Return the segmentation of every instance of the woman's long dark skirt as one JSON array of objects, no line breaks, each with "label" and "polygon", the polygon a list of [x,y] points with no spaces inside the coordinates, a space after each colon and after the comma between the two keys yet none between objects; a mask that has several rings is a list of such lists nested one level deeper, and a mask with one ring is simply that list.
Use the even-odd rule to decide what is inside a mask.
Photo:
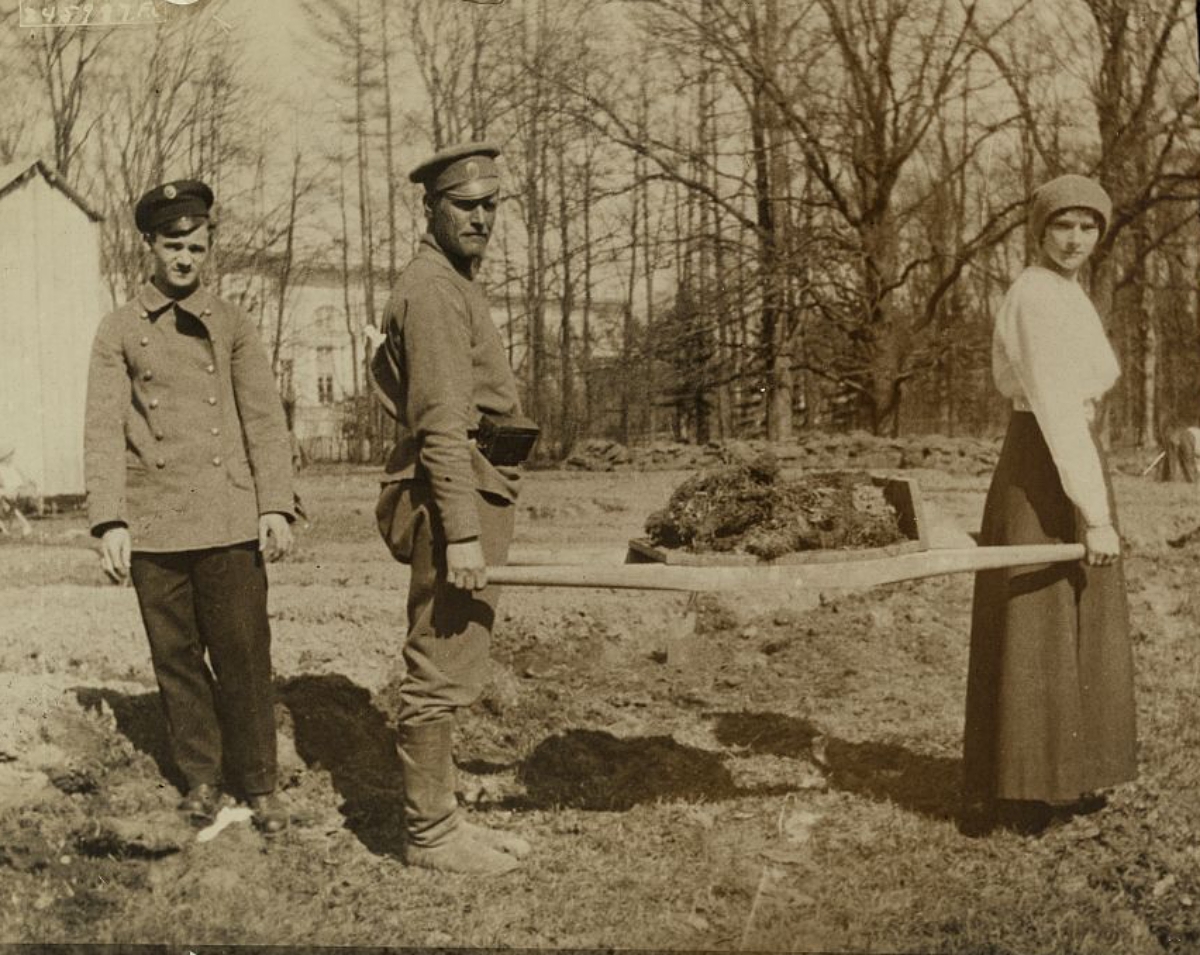
[{"label": "woman's long dark skirt", "polygon": [[[1103,567],[1091,567],[1082,561],[1004,569],[977,573],[974,593],[964,741],[964,790],[969,800],[1013,799],[1062,803],[1136,777],[1135,730],[1132,655],[1122,561]],[[980,544],[989,545],[1062,543],[1082,541],[1084,523],[1066,495],[1034,414],[1014,411],[986,501]]]}]

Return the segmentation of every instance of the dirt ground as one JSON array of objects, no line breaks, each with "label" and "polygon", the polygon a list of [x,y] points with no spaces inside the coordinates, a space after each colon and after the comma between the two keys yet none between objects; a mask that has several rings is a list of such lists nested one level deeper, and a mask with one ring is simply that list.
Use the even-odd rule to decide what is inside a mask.
[{"label": "dirt ground", "polygon": [[[969,839],[955,827],[971,578],[959,575],[865,591],[741,596],[514,588],[503,596],[490,688],[459,724],[461,797],[474,817],[525,836],[536,848],[522,870],[495,881],[409,870],[400,863],[399,774],[391,736],[406,577],[377,540],[372,514],[377,475],[370,469],[309,469],[298,483],[311,518],[292,557],[271,569],[271,608],[284,779],[297,824],[272,840],[237,822],[206,843],[173,812],[178,793],[133,590],[106,584],[79,514],[37,520],[30,541],[0,540],[0,942],[667,948],[712,950],[1177,953],[1200,952],[1200,721],[1196,718],[1200,665],[1200,542],[1174,548],[1169,541],[1200,524],[1200,490],[1138,478],[1135,461],[1117,478],[1136,642],[1141,778],[1113,793],[1108,808],[1035,838],[1005,832]],[[625,543],[689,472],[624,466],[611,470],[530,472],[519,513],[516,557],[622,561]],[[934,544],[953,545],[979,523],[987,467],[952,465],[946,468],[912,470],[930,507]]]}]

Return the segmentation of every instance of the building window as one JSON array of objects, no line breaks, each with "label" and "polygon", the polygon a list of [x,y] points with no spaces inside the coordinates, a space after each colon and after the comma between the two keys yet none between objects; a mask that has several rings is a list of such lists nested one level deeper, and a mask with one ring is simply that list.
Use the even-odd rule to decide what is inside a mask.
[{"label": "building window", "polygon": [[334,380],[333,353],[332,347],[324,346],[317,349],[317,376],[318,402],[323,405],[328,405],[334,403],[334,393],[333,384]]},{"label": "building window", "polygon": [[341,312],[335,307],[326,305],[317,309],[314,318],[314,327],[318,339],[328,341],[337,336]]},{"label": "building window", "polygon": [[294,398],[294,361],[291,359],[281,359],[279,365],[278,379],[279,391],[285,400]]}]

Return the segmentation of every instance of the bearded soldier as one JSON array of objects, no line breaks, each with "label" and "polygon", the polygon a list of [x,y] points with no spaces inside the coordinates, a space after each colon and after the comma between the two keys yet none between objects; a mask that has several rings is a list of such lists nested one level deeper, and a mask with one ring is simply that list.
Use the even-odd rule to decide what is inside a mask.
[{"label": "bearded soldier", "polygon": [[486,143],[467,143],[442,150],[412,171],[410,180],[423,186],[427,228],[416,255],[397,280],[386,311],[383,340],[372,365],[380,399],[397,420],[398,441],[387,465],[388,475],[376,510],[380,528],[394,556],[411,567],[399,732],[399,752],[404,771],[407,863],[446,871],[498,874],[512,869],[530,848],[520,837],[467,822],[457,806],[452,748],[454,713],[479,698],[486,678],[498,592],[487,580],[487,566],[504,563],[512,536],[519,483],[518,465],[528,452],[537,429],[520,417],[516,383],[476,274],[493,231],[499,199],[498,148]]}]

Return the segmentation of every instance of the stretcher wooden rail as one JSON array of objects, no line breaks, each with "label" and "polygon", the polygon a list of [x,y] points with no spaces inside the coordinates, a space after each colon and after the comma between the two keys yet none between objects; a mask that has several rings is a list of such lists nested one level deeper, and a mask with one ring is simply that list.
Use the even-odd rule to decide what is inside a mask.
[{"label": "stretcher wooden rail", "polygon": [[883,558],[849,559],[832,563],[747,566],[690,566],[666,564],[548,564],[488,568],[489,581],[508,586],[567,587],[680,591],[740,591],[766,588],[777,592],[867,588],[902,581],[958,573],[1074,561],[1085,557],[1083,544],[1054,544],[1048,545],[990,546],[956,549],[936,549]]}]

